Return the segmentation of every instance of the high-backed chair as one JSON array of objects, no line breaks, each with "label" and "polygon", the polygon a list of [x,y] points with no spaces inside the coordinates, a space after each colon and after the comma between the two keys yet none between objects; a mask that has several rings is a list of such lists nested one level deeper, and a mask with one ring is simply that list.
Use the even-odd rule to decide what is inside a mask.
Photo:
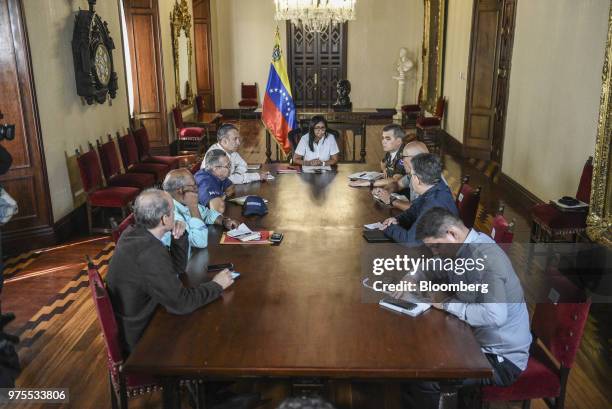
[{"label": "high-backed chair", "polygon": [[119,160],[114,142],[110,140],[102,145],[99,140],[97,143],[97,148],[100,158],[104,175],[108,186],[120,186],[135,187],[142,190],[154,185],[155,181],[154,175],[147,173],[137,173],[133,172],[121,174],[121,170]]},{"label": "high-backed chair", "polygon": [[[572,298],[566,302],[536,304],[531,326],[533,337],[527,368],[510,387],[487,386],[482,388],[482,401],[487,404],[494,401],[523,401],[523,409],[529,409],[531,399],[543,399],[549,408],[563,409],[568,379],[578,351],[591,304],[590,300],[578,299],[573,294]],[[552,361],[551,356],[558,362]]]},{"label": "high-backed chair", "polygon": [[170,169],[174,169],[178,168],[180,158],[172,156],[151,155],[150,150],[150,145],[148,133],[145,127],[141,126],[140,128],[131,130],[137,146],[140,161],[144,163],[161,163],[167,165]]},{"label": "high-backed chair", "polygon": [[247,84],[241,83],[241,99],[238,104],[240,109],[253,110],[257,108],[259,104],[258,99],[257,83],[252,84]]},{"label": "high-backed chair", "polygon": [[424,116],[424,114],[417,118],[416,124],[417,132],[417,138],[427,145],[428,149],[432,152],[437,153],[442,156],[443,147],[442,146],[443,142],[441,132],[441,125],[445,109],[445,100],[441,95],[437,100],[433,116],[429,117]]},{"label": "high-backed chair", "polygon": [[88,271],[89,285],[96,310],[98,321],[101,327],[105,346],[109,373],[112,409],[128,409],[128,399],[146,393],[161,389],[156,379],[143,375],[137,375],[125,374],[122,369],[124,358],[120,345],[119,336],[119,329],[115,317],[110,297],[98,270],[89,258],[88,263]]},{"label": "high-backed chair", "polygon": [[509,222],[504,216],[504,205],[501,205],[492,221],[492,226],[491,237],[499,244],[511,244],[513,241],[514,233],[513,232],[515,221],[513,220]]},{"label": "high-backed chair", "polygon": [[111,235],[113,241],[116,245],[124,231],[129,227],[135,224],[135,218],[134,213],[130,213],[130,215],[125,218],[119,225],[113,225]]},{"label": "high-backed chair", "polygon": [[423,90],[422,85],[419,89],[418,97],[416,104],[409,104],[401,106],[402,116],[402,124],[404,127],[408,127],[412,128],[416,126],[416,121],[418,117],[422,115],[423,110],[422,103],[422,94]]},{"label": "high-backed chair", "polygon": [[152,174],[157,182],[163,181],[164,178],[170,169],[168,165],[161,163],[140,163],[139,158],[138,149],[133,135],[129,132],[122,136],[117,131],[117,140],[124,167],[126,170],[140,173],[148,173]]},{"label": "high-backed chair", "polygon": [[494,240],[504,251],[508,252],[510,248],[513,241],[514,233],[513,233],[515,222],[514,220],[508,222],[504,215],[504,205],[502,204],[499,208],[497,212],[492,221],[491,236]]},{"label": "high-backed chair", "polygon": [[88,220],[88,228],[90,233],[95,232],[101,232],[108,233],[110,230],[103,228],[93,228],[92,214],[92,208],[96,207],[107,208],[120,208],[123,216],[126,216],[128,208],[140,192],[140,189],[132,187],[103,187],[103,179],[98,158],[95,151],[91,150],[81,155],[77,149],[77,159],[83,188],[87,195],[86,203]]},{"label": "high-backed chair", "polygon": [[460,217],[466,227],[471,228],[473,227],[477,214],[481,191],[481,187],[479,186],[475,189],[468,184],[469,180],[469,176],[467,175],[462,178],[462,183],[456,197],[456,205],[458,209]]},{"label": "high-backed chair", "polygon": [[179,106],[172,109],[172,113],[176,131],[178,150],[180,153],[183,149],[183,145],[187,146],[191,150],[196,150],[199,142],[203,135],[205,135],[205,129],[197,127],[188,127],[184,124],[182,112]]},{"label": "high-backed chair", "polygon": [[[531,238],[532,242],[541,242],[576,241],[576,236],[580,233],[585,231],[587,211],[563,211],[551,204],[540,204],[532,207],[532,225]],[[592,157],[589,157],[584,166],[582,172],[575,199],[590,204],[591,184],[593,169]]]},{"label": "high-backed chair", "polygon": [[198,113],[202,113],[207,111],[206,110],[204,99],[202,95],[196,95],[195,98],[195,106],[197,110]]}]

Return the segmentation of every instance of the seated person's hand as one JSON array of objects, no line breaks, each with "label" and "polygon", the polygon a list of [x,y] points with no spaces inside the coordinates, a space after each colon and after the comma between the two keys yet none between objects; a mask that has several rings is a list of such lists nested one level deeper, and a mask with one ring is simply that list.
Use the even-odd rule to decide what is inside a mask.
[{"label": "seated person's hand", "polygon": [[214,276],[215,277],[211,280],[213,281],[220,285],[223,289],[223,290],[227,289],[230,285],[232,285],[234,281],[232,278],[231,273],[229,269],[225,269],[220,272]]},{"label": "seated person's hand", "polygon": [[390,193],[394,193],[399,191],[400,189],[400,187],[397,181],[393,181],[385,186],[385,190],[386,190]]},{"label": "seated person's hand", "polygon": [[388,205],[390,204],[390,193],[386,190],[382,188],[375,188],[372,192],[373,197],[380,200],[384,203]]},{"label": "seated person's hand", "polygon": [[209,208],[213,209],[222,214],[223,214],[225,210],[225,206],[224,197],[216,197],[212,199],[211,199],[208,204]]},{"label": "seated person's hand", "polygon": [[366,180],[351,180],[353,181],[349,181],[349,186],[354,187],[366,187],[370,185],[370,182]]},{"label": "seated person's hand", "polygon": [[172,231],[172,235],[174,239],[179,239],[185,232],[186,228],[186,224],[182,221],[175,221],[174,226]]},{"label": "seated person's hand", "polygon": [[314,160],[306,161],[305,160],[305,165],[310,166],[321,166],[323,162],[318,159],[312,159]]},{"label": "seated person's hand", "polygon": [[230,218],[224,218],[222,223],[224,227],[228,230],[231,230],[237,228],[239,224],[238,222]]},{"label": "seated person's hand", "polygon": [[382,223],[383,227],[380,228],[380,230],[383,230],[390,226],[390,225],[399,223],[395,217],[390,217],[392,218],[385,219]]},{"label": "seated person's hand", "polygon": [[224,192],[226,197],[231,197],[235,195],[235,185],[231,185]]},{"label": "seated person's hand", "polygon": [[262,182],[266,182],[269,174],[271,173],[267,172],[261,172],[259,173],[260,181]]}]

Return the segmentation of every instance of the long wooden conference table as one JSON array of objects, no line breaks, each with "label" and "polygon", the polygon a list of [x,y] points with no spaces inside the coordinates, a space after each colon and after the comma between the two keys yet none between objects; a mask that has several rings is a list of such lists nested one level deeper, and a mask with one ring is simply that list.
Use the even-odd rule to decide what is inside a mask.
[{"label": "long wooden conference table", "polygon": [[[362,302],[361,254],[367,244],[361,236],[363,224],[380,221],[391,215],[391,210],[373,202],[368,188],[349,188],[347,175],[364,169],[364,165],[340,164],[336,172],[317,174],[275,174],[275,181],[236,186],[236,195],[256,194],[269,200],[269,213],[262,217],[242,218],[240,206],[228,202],[226,214],[236,219],[243,220],[253,229],[267,229],[282,232],[285,238],[280,245],[219,245],[221,229],[212,226],[209,233],[209,247],[196,254],[190,264],[189,281],[195,284],[204,278],[205,263],[232,262],[242,275],[218,300],[188,315],[178,316],[170,314],[160,307],[125,366],[126,371],[154,375],[164,380],[164,407],[175,406],[178,380],[186,378],[233,379],[248,377],[343,379],[354,380],[440,380],[445,392],[441,407],[455,407],[454,392],[462,378],[490,378],[492,371],[467,324],[435,308],[415,318],[400,315],[381,308],[377,304]],[[264,167],[273,171],[277,165]]]}]

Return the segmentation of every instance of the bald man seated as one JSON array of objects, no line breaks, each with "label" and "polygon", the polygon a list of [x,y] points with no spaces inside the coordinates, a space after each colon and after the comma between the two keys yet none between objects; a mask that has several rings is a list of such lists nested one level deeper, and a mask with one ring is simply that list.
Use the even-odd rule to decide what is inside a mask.
[{"label": "bald man seated", "polygon": [[[168,193],[157,189],[150,189],[143,192],[136,198],[133,208],[136,224],[125,231],[118,242],[110,263],[106,279],[109,293],[118,325],[122,350],[126,356],[133,350],[152,318],[158,306],[162,306],[169,312],[175,314],[188,314],[218,298],[224,290],[233,283],[231,272],[226,269],[215,275],[213,279],[191,288],[184,287],[179,276],[185,273],[187,263],[188,241],[185,231],[185,223],[179,221],[175,223],[174,201]],[[172,234],[170,252],[162,242],[162,238],[168,232]]]},{"label": "bald man seated", "polygon": [[[417,192],[412,187],[410,182],[412,170],[411,160],[413,157],[422,153],[429,153],[427,146],[422,141],[413,141],[406,144],[401,154],[406,175],[400,179],[387,184],[383,187],[378,187],[373,189],[372,194],[374,198],[379,200],[400,210],[407,210],[411,204],[418,196]],[[392,193],[398,193],[409,198],[409,201],[396,198]]]},{"label": "bald man seated", "polygon": [[[197,184],[195,178],[191,172],[184,168],[171,170],[166,176],[163,183],[163,190],[170,194],[174,201],[174,206],[175,220],[184,222],[189,239],[189,255],[191,255],[191,248],[206,248],[208,244],[208,225],[220,225],[229,230],[238,227],[238,222],[228,217],[225,217],[220,213],[199,203],[199,193]],[[171,240],[171,233],[167,231],[162,240],[165,245],[170,246]]]}]

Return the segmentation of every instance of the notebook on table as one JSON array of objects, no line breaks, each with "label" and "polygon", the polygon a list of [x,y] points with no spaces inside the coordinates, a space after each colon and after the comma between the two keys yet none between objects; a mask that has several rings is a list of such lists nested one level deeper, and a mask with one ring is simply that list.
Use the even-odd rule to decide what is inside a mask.
[{"label": "notebook on table", "polygon": [[363,230],[362,235],[368,243],[377,243],[392,242],[392,239],[391,239],[384,235],[384,232],[380,230]]}]

